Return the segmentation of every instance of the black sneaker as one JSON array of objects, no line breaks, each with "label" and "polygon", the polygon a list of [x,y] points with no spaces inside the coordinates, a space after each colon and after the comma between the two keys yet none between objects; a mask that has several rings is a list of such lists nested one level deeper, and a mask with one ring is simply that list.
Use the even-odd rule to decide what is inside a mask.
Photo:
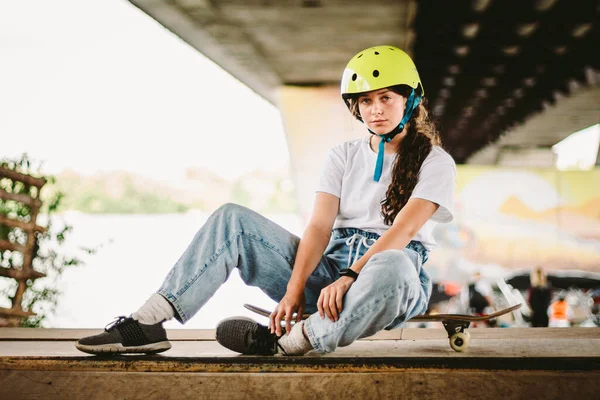
[{"label": "black sneaker", "polygon": [[258,323],[249,318],[241,317],[234,317],[223,320],[217,325],[216,332],[216,340],[223,346],[232,351],[248,355],[273,355],[279,352],[285,354],[284,350],[278,343],[278,337],[270,332],[269,328]]},{"label": "black sneaker", "polygon": [[140,323],[132,318],[122,316],[105,328],[105,332],[97,335],[83,338],[77,342],[76,347],[81,351],[92,354],[112,354],[135,353],[144,353],[151,354],[163,352],[171,348],[171,345],[166,336],[166,330],[162,327],[162,322],[154,325],[145,325]]}]

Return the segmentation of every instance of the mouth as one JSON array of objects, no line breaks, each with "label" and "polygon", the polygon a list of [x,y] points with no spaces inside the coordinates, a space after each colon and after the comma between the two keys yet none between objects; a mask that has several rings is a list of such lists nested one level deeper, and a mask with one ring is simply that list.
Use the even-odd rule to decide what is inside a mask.
[{"label": "mouth", "polygon": [[372,120],[371,123],[375,124],[382,123],[386,122],[386,120]]}]

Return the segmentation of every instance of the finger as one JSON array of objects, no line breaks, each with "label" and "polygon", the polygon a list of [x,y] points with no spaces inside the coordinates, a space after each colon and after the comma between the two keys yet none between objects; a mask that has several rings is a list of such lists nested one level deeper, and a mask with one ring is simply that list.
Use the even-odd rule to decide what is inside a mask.
[{"label": "finger", "polygon": [[286,330],[286,334],[290,335],[289,334],[291,330],[291,324],[292,316],[293,312],[291,307],[290,306],[286,312],[285,320]]},{"label": "finger", "polygon": [[297,312],[296,318],[296,322],[301,322],[303,318],[304,310],[304,306],[302,305],[300,305]]},{"label": "finger", "polygon": [[329,304],[329,299],[330,297],[328,293],[324,294],[323,305],[324,312],[328,319],[332,320],[332,316]]},{"label": "finger", "polygon": [[278,307],[276,307],[274,311],[269,315],[269,329],[271,333],[274,333],[275,319],[276,315],[278,311]]},{"label": "finger", "polygon": [[323,299],[323,292],[321,292],[317,302],[317,306],[318,312],[322,320],[323,318],[324,320],[324,316]]},{"label": "finger", "polygon": [[275,333],[278,337],[282,335],[281,322],[285,315],[285,311],[282,309],[280,309],[277,314],[277,315],[275,319]]},{"label": "finger", "polygon": [[338,313],[338,314],[342,312],[343,308],[343,298],[344,294],[341,292],[339,292],[336,297],[336,306]]},{"label": "finger", "polygon": [[329,300],[329,306],[333,319],[334,322],[338,320],[338,312],[336,302],[336,296],[334,295],[332,295]]}]

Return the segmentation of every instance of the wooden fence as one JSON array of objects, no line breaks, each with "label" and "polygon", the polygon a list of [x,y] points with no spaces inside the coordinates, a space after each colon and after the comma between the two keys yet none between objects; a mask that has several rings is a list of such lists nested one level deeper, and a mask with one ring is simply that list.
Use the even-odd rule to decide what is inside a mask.
[{"label": "wooden fence", "polygon": [[0,167],[0,179],[7,179],[13,182],[21,182],[27,188],[34,187],[38,189],[32,191],[33,195],[21,193],[12,193],[0,188],[0,202],[17,202],[29,208],[30,212],[27,218],[0,214],[0,226],[8,227],[9,231],[14,230],[19,230],[25,234],[27,240],[23,241],[10,240],[7,235],[0,238],[0,252],[18,252],[22,254],[22,265],[0,266],[0,277],[12,278],[18,282],[17,290],[12,300],[12,308],[0,308],[0,326],[18,326],[23,319],[35,315],[31,310],[23,309],[22,304],[23,297],[27,287],[27,281],[43,277],[46,275],[33,269],[33,265],[36,249],[36,233],[44,233],[46,228],[38,226],[36,222],[37,216],[42,203],[38,196],[46,182],[45,178],[38,178]]}]

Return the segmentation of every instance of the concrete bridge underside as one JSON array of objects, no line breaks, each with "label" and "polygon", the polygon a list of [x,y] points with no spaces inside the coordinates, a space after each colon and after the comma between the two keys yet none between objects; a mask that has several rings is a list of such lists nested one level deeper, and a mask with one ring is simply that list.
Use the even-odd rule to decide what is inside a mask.
[{"label": "concrete bridge underside", "polygon": [[520,1],[464,0],[449,2],[433,0],[370,1],[352,0],[129,0],[135,6],[204,54],[263,97],[278,107],[282,114],[301,211],[304,216],[309,212],[320,167],[327,150],[338,141],[367,135],[365,128],[352,121],[338,93],[339,82],[345,63],[357,52],[372,45],[389,44],[403,48],[414,58],[423,81],[433,117],[438,123],[445,146],[458,163],[502,165],[505,161],[518,159],[523,165],[546,166],[552,158],[550,147],[575,131],[600,122],[600,59],[597,48],[600,37],[600,7],[596,0],[542,0]]}]

